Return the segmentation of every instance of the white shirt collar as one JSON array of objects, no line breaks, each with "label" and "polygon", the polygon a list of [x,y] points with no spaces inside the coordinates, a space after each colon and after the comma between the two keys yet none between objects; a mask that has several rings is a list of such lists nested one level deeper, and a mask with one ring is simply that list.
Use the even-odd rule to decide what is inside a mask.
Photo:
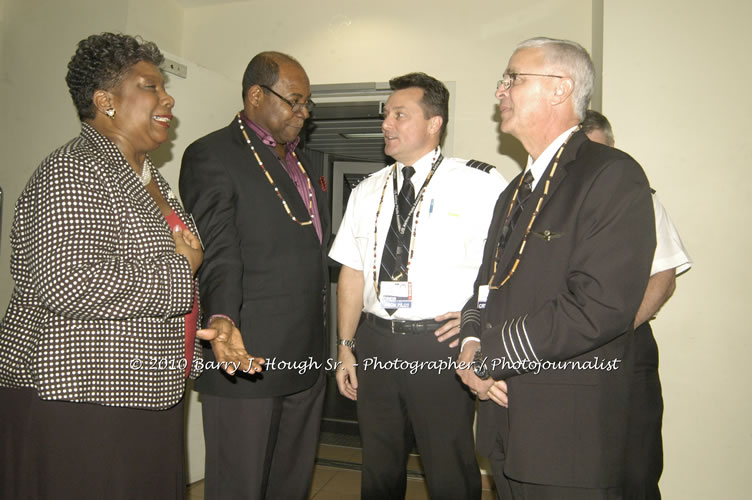
[{"label": "white shirt collar", "polygon": [[529,154],[525,173],[529,170],[531,171],[534,178],[532,189],[534,190],[542,177],[547,167],[558,150],[564,142],[577,127],[576,125],[564,132],[553,141],[534,162]]},{"label": "white shirt collar", "polygon": [[[422,186],[431,169],[433,163],[433,159],[438,157],[441,153],[441,147],[437,145],[437,148],[431,150],[412,165],[415,169],[415,173],[411,179],[416,191]],[[398,185],[402,186],[402,169],[405,165],[400,162],[397,162],[397,177]]]}]

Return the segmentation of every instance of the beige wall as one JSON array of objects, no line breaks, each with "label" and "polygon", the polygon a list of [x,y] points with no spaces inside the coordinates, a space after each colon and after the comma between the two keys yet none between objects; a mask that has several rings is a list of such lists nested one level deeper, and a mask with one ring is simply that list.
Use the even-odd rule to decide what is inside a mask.
[{"label": "beige wall", "polygon": [[[442,80],[456,82],[454,127],[453,154],[460,157],[481,159],[497,165],[509,179],[519,172],[516,162],[499,153],[499,131],[493,120],[496,114],[494,94],[496,81],[500,79],[513,43],[541,33],[580,40],[587,48],[591,44],[591,1],[543,0],[531,2],[500,2],[496,0],[475,0],[471,2],[385,0],[377,2],[357,2],[342,0],[323,0],[314,3],[283,0],[278,2],[239,2],[216,6],[186,9],[185,17],[183,55],[199,64],[215,70],[239,82],[246,65],[252,56],[263,50],[278,50],[292,54],[304,65],[313,84],[385,81],[394,76],[412,71],[424,71]],[[503,148],[511,148],[520,158],[518,142],[508,139]]]},{"label": "beige wall", "polygon": [[13,289],[9,271],[9,233],[12,221],[13,204],[36,167],[52,150],[78,134],[80,124],[64,81],[68,63],[78,42],[90,34],[111,31],[142,35],[145,39],[157,41],[161,47],[179,54],[182,41],[182,9],[175,0],[68,0],[61,2],[50,0],[3,0],[0,4],[0,112],[2,126],[0,136],[0,149],[3,153],[3,163],[0,172],[0,185],[4,192],[0,262],[0,310],[4,311]]},{"label": "beige wall", "polygon": [[128,34],[139,35],[157,44],[162,51],[166,51],[178,56],[182,55],[181,51],[183,36],[183,9],[177,0],[127,0],[128,12],[127,21],[125,30]]},{"label": "beige wall", "polygon": [[667,499],[749,499],[748,475],[752,469],[752,409],[750,384],[752,373],[749,362],[752,329],[746,314],[750,305],[750,267],[746,261],[752,250],[749,228],[749,191],[752,186],[752,147],[747,126],[752,107],[746,93],[752,78],[752,35],[749,28],[752,6],[748,1],[720,0],[709,4],[705,2],[633,0],[629,2],[605,2],[604,39],[603,110],[614,126],[618,146],[633,155],[643,166],[679,230],[696,266],[687,274],[679,278],[677,292],[653,324],[661,354],[661,373],[665,406],[664,428],[665,470],[661,484]]},{"label": "beige wall", "polygon": [[12,288],[9,270],[9,234],[15,200],[33,171],[48,153],[78,133],[80,125],[64,80],[67,65],[77,42],[91,33],[91,27],[96,26],[98,31],[124,30],[128,3],[115,0],[71,0],[64,2],[32,0],[5,0],[3,19],[0,88],[0,103],[2,111],[2,131],[0,138],[3,161],[0,183],[4,192],[2,233],[0,255],[0,309],[5,310]]}]

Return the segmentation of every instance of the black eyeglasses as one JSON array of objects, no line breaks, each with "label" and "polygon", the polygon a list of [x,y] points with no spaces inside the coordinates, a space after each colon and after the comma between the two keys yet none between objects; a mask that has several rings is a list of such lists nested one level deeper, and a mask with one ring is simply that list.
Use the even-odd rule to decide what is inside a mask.
[{"label": "black eyeglasses", "polygon": [[496,89],[503,88],[503,90],[507,90],[514,85],[516,81],[519,76],[533,76],[546,77],[561,78],[565,78],[564,76],[548,74],[521,73],[520,73],[508,73],[504,74],[501,80],[497,81]]},{"label": "black eyeglasses", "polygon": [[305,108],[310,114],[316,105],[311,99],[301,103],[296,101],[294,102],[291,101],[282,96],[269,87],[265,85],[259,85],[259,86],[275,95],[284,102],[291,107],[293,113],[297,113],[301,111]]}]

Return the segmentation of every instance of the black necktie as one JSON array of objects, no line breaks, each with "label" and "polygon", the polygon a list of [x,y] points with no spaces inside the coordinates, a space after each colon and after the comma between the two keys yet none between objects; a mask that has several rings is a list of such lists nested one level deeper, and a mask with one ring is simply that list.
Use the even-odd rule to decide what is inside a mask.
[{"label": "black necktie", "polygon": [[532,193],[532,184],[534,179],[530,169],[524,175],[522,183],[519,188],[513,209],[508,220],[503,229],[500,244],[500,248],[503,250],[516,225],[521,214],[524,208],[524,205]]},{"label": "black necktie", "polygon": [[[410,179],[416,171],[411,165],[402,168],[403,178],[403,183],[398,196],[398,203],[392,218],[389,232],[386,239],[382,257],[379,281],[407,281],[407,265],[412,233],[412,214],[409,213],[415,201],[415,188]],[[404,232],[400,236],[399,227],[404,224]],[[387,309],[390,315],[397,309]],[[399,221],[397,213],[399,213]]]}]

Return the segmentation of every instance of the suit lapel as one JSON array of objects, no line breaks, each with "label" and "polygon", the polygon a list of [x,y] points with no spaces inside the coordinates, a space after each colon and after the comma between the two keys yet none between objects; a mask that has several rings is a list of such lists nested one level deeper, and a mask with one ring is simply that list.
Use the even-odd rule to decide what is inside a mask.
[{"label": "suit lapel", "polygon": [[[160,210],[156,203],[146,190],[140,178],[114,144],[109,139],[103,138],[106,143],[98,144],[97,147],[109,158],[109,162],[104,162],[102,167],[109,170],[115,179],[118,186],[121,186],[127,196],[135,201],[138,206],[146,207],[157,217],[162,217]],[[150,159],[145,160],[150,163]],[[156,171],[155,167],[152,172]]]},{"label": "suit lapel", "polygon": [[154,209],[158,210],[155,204],[144,188],[138,176],[114,143],[109,139],[103,136],[91,126],[82,122],[82,135],[107,161],[98,162],[97,167],[109,173],[115,181],[117,186],[121,186],[126,195],[145,206],[150,206],[150,202],[154,205]]},{"label": "suit lapel", "polygon": [[[548,194],[544,199],[541,207],[541,211],[553,197],[556,191],[568,174],[568,166],[576,157],[581,145],[587,138],[584,132],[578,131],[573,135],[562,153],[554,178],[551,181]],[[548,178],[554,160],[553,159],[545,174],[543,180]]]},{"label": "suit lapel", "polygon": [[[544,191],[556,158],[554,157],[547,167],[525,206],[515,228],[508,241],[500,262],[499,269],[506,270],[511,263],[517,256],[529,223],[537,206],[539,200]],[[550,181],[547,194],[543,199],[538,210],[541,214],[546,206],[554,196],[559,187],[567,176],[567,165],[574,160],[581,145],[587,138],[582,131],[578,131],[570,139],[560,157],[554,177]],[[519,175],[511,185],[516,186],[519,181]],[[531,230],[535,230],[535,222]]]},{"label": "suit lapel", "polygon": [[483,263],[488,262],[490,265],[480,271],[481,281],[485,283],[489,281],[493,268],[493,261],[498,243],[499,243],[506,218],[510,201],[514,193],[515,187],[520,182],[521,173],[508,184],[509,187],[504,191],[495,205],[494,214],[489,230],[484,251],[484,256]]}]

